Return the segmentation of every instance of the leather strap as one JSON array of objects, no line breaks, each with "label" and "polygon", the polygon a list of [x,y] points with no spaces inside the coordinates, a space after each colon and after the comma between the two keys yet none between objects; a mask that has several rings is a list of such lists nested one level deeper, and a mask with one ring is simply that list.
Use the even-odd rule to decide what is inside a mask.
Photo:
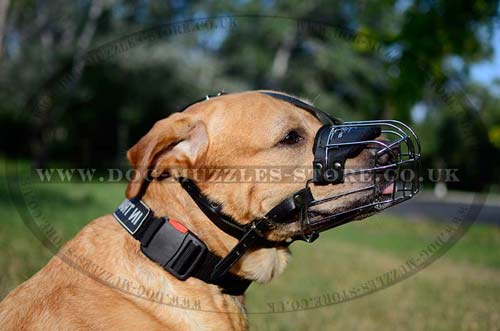
[{"label": "leather strap", "polygon": [[303,205],[314,200],[311,192],[309,188],[305,188],[296,192],[292,195],[282,201],[274,207],[266,214],[265,218],[271,222],[278,223],[289,223],[294,221],[293,217],[300,209]]},{"label": "leather strap", "polygon": [[[345,123],[341,119],[334,117],[323,111],[309,104],[308,104],[297,98],[292,96],[280,93],[267,91],[260,91],[259,93],[281,100],[294,105],[312,114],[313,115],[324,124],[333,125],[339,125]],[[181,112],[193,105],[200,102],[214,98],[219,96],[229,94],[223,91],[222,91],[216,94],[208,95],[193,102],[187,105],[182,108]]]},{"label": "leather strap", "polygon": [[349,144],[352,142],[359,142],[368,141],[377,137],[382,133],[380,127],[351,127],[345,128],[339,127],[332,133],[331,126],[325,124],[319,130],[316,136],[313,147],[314,160],[313,163],[313,180],[316,185],[321,184],[321,185],[342,183],[344,182],[344,173],[345,163],[347,159],[355,157],[365,148],[366,144]]},{"label": "leather strap", "polygon": [[[237,239],[241,239],[248,232],[250,225],[242,225],[236,221],[230,216],[222,212],[222,204],[212,201],[203,194],[193,180],[186,178],[180,177],[179,181],[181,185],[197,205],[211,221],[223,231]],[[294,213],[296,213],[303,204],[311,202],[313,198],[312,194],[309,188],[305,188],[295,193],[282,201],[268,212],[262,219],[266,219],[271,223],[279,223],[292,222]],[[274,246],[284,243],[282,242],[269,241],[269,246]]]},{"label": "leather strap", "polygon": [[237,239],[241,239],[245,234],[247,230],[244,226],[235,221],[232,217],[221,212],[222,205],[210,200],[203,195],[197,185],[191,179],[180,177],[178,180],[183,188],[191,197],[196,204],[211,221],[224,232]]},{"label": "leather strap", "polygon": [[290,222],[294,220],[294,216],[299,212],[302,207],[312,201],[313,197],[309,188],[305,188],[295,193],[291,196],[285,199],[273,208],[262,218],[253,220],[250,224],[244,225],[239,224],[231,217],[221,211],[222,205],[209,200],[200,190],[197,186],[194,181],[186,178],[178,178],[181,185],[191,197],[197,205],[213,223],[223,231],[239,240],[237,244],[218,264],[213,271],[212,278],[216,279],[228,273],[232,266],[252,247],[266,247],[287,246],[293,241],[299,238],[292,238],[292,241],[272,241],[265,238],[265,232],[274,226],[279,223]]},{"label": "leather strap", "polygon": [[269,228],[269,224],[264,220],[260,220],[252,223],[250,228],[240,240],[226,256],[217,264],[212,273],[212,278],[217,279],[225,275],[229,274],[228,272],[237,261],[246,253],[248,249],[256,245],[254,244],[263,238],[263,233]]},{"label": "leather strap", "polygon": [[335,125],[343,124],[343,121],[341,119],[333,117],[325,112],[311,105],[304,102],[297,98],[284,94],[273,92],[259,92],[261,93],[286,102],[294,105],[304,110],[305,110],[313,115],[325,125],[332,125],[337,124]]}]

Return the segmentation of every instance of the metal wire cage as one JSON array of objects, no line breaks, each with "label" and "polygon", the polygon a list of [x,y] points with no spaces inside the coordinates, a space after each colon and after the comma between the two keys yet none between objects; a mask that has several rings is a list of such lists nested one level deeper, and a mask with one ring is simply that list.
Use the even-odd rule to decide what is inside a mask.
[{"label": "metal wire cage", "polygon": [[[314,200],[304,207],[301,214],[301,224],[303,235],[309,239],[317,233],[346,223],[353,220],[363,218],[412,198],[419,192],[421,180],[420,174],[421,168],[420,162],[421,154],[421,149],[418,137],[408,125],[396,120],[376,120],[348,122],[331,126],[325,148],[326,165],[329,158],[333,158],[343,147],[356,148],[360,151],[366,149],[372,149],[370,166],[360,169],[343,169],[343,181],[347,181],[364,176],[366,184],[360,185],[361,187]],[[318,216],[314,207],[354,194],[363,193],[371,192],[365,202],[346,210],[342,210],[319,219],[315,217],[313,222],[311,221],[312,215]],[[381,133],[377,138],[355,141],[343,141],[338,138],[348,131],[360,128],[364,129],[373,128]],[[314,184],[314,180],[309,180],[307,186]],[[335,172],[339,170],[333,168],[328,170]],[[335,162],[334,167],[341,166]]]}]

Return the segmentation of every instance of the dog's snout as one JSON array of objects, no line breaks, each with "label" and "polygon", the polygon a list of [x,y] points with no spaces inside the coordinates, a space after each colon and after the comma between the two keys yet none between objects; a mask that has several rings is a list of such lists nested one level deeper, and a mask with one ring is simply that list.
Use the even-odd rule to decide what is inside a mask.
[{"label": "dog's snout", "polygon": [[383,139],[378,140],[384,145],[383,147],[378,150],[377,155],[377,163],[382,166],[392,164],[390,163],[395,163],[400,154],[400,148],[399,144],[393,145],[391,145],[390,141]]}]

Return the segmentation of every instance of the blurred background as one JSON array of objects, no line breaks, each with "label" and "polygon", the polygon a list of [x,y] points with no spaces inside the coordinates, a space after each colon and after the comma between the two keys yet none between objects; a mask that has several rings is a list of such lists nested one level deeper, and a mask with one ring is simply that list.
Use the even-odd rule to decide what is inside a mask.
[{"label": "blurred background", "polygon": [[[420,137],[423,148],[424,191],[417,200],[371,218],[369,222],[350,224],[325,235],[313,246],[293,245],[294,259],[285,274],[267,286],[252,285],[248,297],[249,312],[266,311],[268,303],[290,301],[356,286],[390,270],[425,248],[462,208],[473,205],[479,208],[476,223],[444,257],[415,276],[388,289],[354,301],[313,310],[281,314],[249,314],[252,330],[332,328],[375,330],[397,327],[414,330],[500,330],[500,127],[500,26],[498,1],[399,0],[395,1],[322,2],[249,0],[194,2],[190,1],[0,0],[0,159],[5,165],[1,182],[0,235],[0,298],[35,272],[57,251],[25,225],[27,216],[49,221],[64,243],[93,218],[111,212],[123,198],[125,182],[103,183],[32,183],[36,204],[27,206],[22,194],[15,194],[10,183],[19,181],[20,169],[55,167],[102,169],[126,166],[125,151],[147,132],[154,122],[207,94],[255,89],[276,89],[304,97],[322,109],[346,120],[388,118],[403,120],[413,126]],[[455,169],[456,181],[436,169]]]}]

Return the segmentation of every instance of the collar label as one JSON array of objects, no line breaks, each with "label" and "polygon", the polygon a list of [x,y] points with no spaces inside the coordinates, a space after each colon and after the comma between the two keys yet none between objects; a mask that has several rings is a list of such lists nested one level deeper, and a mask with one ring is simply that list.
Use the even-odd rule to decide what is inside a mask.
[{"label": "collar label", "polygon": [[132,235],[136,233],[142,224],[148,217],[150,213],[150,208],[140,200],[133,198],[135,199],[126,199],[120,204],[118,208],[113,214],[113,215],[122,226]]}]

